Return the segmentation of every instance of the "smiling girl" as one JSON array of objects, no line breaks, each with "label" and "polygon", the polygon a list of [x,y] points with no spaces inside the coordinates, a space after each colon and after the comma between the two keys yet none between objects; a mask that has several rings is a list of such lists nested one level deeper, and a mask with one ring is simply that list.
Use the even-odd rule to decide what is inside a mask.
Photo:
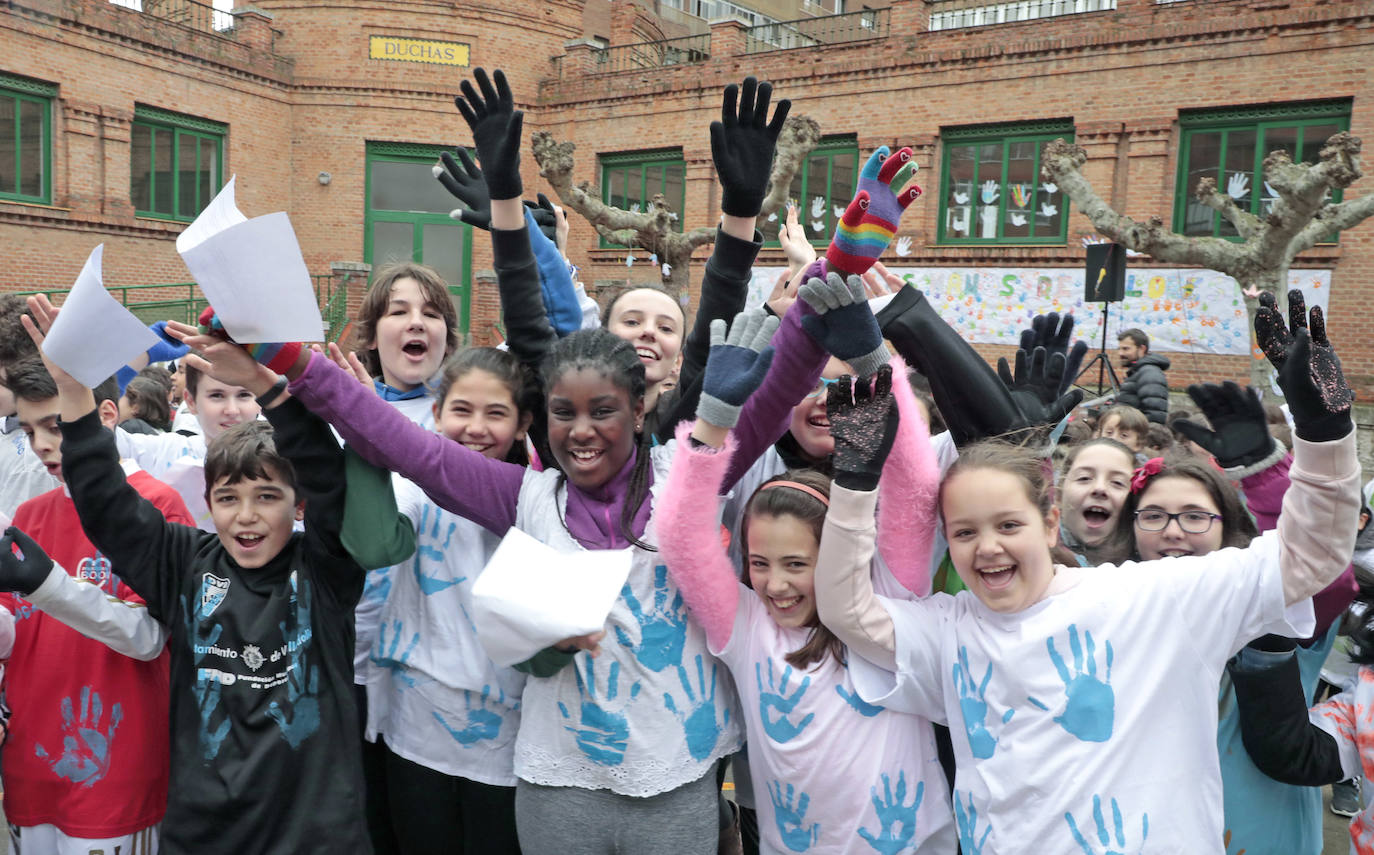
[{"label": "smiling girl", "polygon": [[1059,492],[1060,530],[1062,542],[1084,566],[1124,559],[1129,547],[1129,532],[1120,531],[1121,510],[1130,492],[1131,477],[1135,467],[1134,453],[1115,439],[1095,438],[1074,446],[1066,458]]},{"label": "smiling girl", "polygon": [[858,655],[850,663],[851,678],[865,701],[951,723],[958,769],[953,810],[965,853],[1091,851],[1090,838],[1113,850],[1221,852],[1223,836],[1215,693],[1225,662],[1249,640],[1269,632],[1301,637],[1314,623],[1309,597],[1339,575],[1349,561],[1359,501],[1350,394],[1324,334],[1309,337],[1305,325],[1294,335],[1263,317],[1256,332],[1272,359],[1298,425],[1292,483],[1276,527],[1244,548],[1220,549],[1212,554],[1089,569],[1053,565],[1050,552],[1058,540],[1058,519],[1038,456],[1026,450],[986,444],[966,448],[941,484],[940,505],[953,562],[968,591],[908,603],[874,597],[864,563],[839,574],[822,561],[815,577],[820,619]]}]

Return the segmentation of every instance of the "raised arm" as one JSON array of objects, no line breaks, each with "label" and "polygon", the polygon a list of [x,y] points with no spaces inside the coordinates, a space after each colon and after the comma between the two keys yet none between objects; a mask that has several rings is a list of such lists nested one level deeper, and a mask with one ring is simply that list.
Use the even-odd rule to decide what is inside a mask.
[{"label": "raised arm", "polygon": [[877,545],[887,567],[902,586],[918,596],[930,594],[930,559],[938,523],[938,496],[940,470],[927,425],[908,381],[906,365],[899,357],[892,360],[892,392],[900,418],[892,451],[883,468],[878,484]]},{"label": "raised arm", "polygon": [[655,520],[659,549],[693,616],[706,632],[708,643],[713,650],[723,650],[730,640],[740,596],[738,574],[721,543],[719,510],[720,502],[716,487],[721,481],[733,450],[733,444],[727,437],[720,448],[692,442],[690,423],[683,422],[676,433],[678,446]]},{"label": "raised arm", "polygon": [[[8,531],[5,539],[0,539],[0,561],[4,578],[0,580],[0,588],[19,591],[37,608],[85,636],[101,643],[118,653],[143,661],[155,660],[162,652],[167,638],[167,629],[151,616],[146,603],[112,597],[97,585],[75,579],[65,569],[49,560],[46,564],[50,569],[37,587],[26,591],[33,581],[20,581],[7,565],[6,556],[13,558],[7,546],[12,534]],[[22,546],[26,563],[48,558],[36,544]]]}]

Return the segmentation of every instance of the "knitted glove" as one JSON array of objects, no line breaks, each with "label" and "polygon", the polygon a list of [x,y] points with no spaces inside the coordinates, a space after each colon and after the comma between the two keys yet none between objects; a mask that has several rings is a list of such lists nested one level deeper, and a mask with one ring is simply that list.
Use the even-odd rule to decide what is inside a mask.
[{"label": "knitted glove", "polygon": [[[43,584],[53,568],[53,562],[39,545],[20,529],[10,525],[0,539],[0,590],[16,592],[24,596],[29,596]],[[12,552],[15,546],[19,547],[22,557]]]},{"label": "knitted glove", "polygon": [[724,319],[714,319],[710,325],[710,348],[696,415],[707,423],[724,428],[733,428],[738,421],[741,408],[750,395],[761,385],[771,363],[774,351],[769,343],[780,322],[760,308],[736,314],[727,336]]},{"label": "knitted glove", "polygon": [[[486,231],[490,231],[490,208],[491,198],[482,171],[464,147],[456,150],[457,158],[447,152],[441,152],[442,165],[432,166],[432,173],[452,196],[458,199],[465,206],[450,211],[450,217]],[[543,193],[537,193],[537,203],[525,199],[524,203],[540,231],[551,241],[556,242],[556,222],[553,205]]]},{"label": "knitted glove", "polygon": [[825,267],[819,259],[808,268],[807,274],[810,278],[799,288],[798,295],[816,314],[805,314],[802,320],[803,329],[823,348],[837,358],[847,362],[860,377],[870,376],[889,361],[890,355],[883,342],[883,336],[876,319],[868,305],[862,280],[856,275],[850,275],[847,282],[837,273],[831,271],[823,281],[818,277]]},{"label": "knitted glove", "polygon": [[1350,411],[1354,396],[1343,375],[1340,361],[1327,339],[1323,313],[1318,306],[1311,310],[1309,332],[1305,301],[1300,290],[1289,293],[1290,329],[1284,325],[1272,293],[1262,293],[1255,323],[1257,342],[1277,371],[1277,381],[1289,405],[1298,436],[1306,441],[1321,442],[1341,438],[1353,429]]},{"label": "knitted glove", "polygon": [[1075,389],[1066,394],[1059,393],[1066,368],[1066,357],[1062,352],[1049,355],[1045,347],[1036,347],[1029,355],[1024,348],[1018,350],[1015,357],[1015,373],[1010,372],[1006,358],[998,358],[998,375],[1010,394],[1014,405],[1025,424],[1055,425],[1082,402],[1083,391]]},{"label": "knitted glove", "polygon": [[519,198],[523,190],[519,167],[523,112],[514,109],[512,95],[503,71],[494,71],[495,87],[483,68],[475,68],[473,75],[481,91],[480,95],[466,79],[461,84],[462,95],[455,98],[455,105],[471,129],[490,197],[501,200]]},{"label": "knitted glove", "polygon": [[1228,381],[1223,384],[1196,384],[1188,387],[1187,392],[1211,425],[1211,430],[1198,423],[1184,419],[1174,422],[1174,429],[1210,453],[1223,468],[1251,466],[1269,456],[1274,448],[1274,441],[1269,433],[1265,411],[1256,392],[1248,387],[1243,389],[1234,382]]},{"label": "knitted glove", "polygon": [[904,147],[890,158],[887,146],[882,146],[872,154],[861,171],[856,195],[847,208],[825,254],[830,266],[846,274],[863,274],[880,257],[894,236],[903,212],[922,192],[920,187],[913,185],[897,194],[892,187],[901,188],[915,169],[911,164],[912,150]]},{"label": "knitted glove", "polygon": [[1087,342],[1080,340],[1070,350],[1069,343],[1075,322],[1071,313],[1064,314],[1061,324],[1058,313],[1052,312],[1045,315],[1038,315],[1033,318],[1031,329],[1022,330],[1020,348],[1032,354],[1037,347],[1044,347],[1051,361],[1056,354],[1065,354],[1064,372],[1056,394],[1063,395],[1077,376],[1088,348]]},{"label": "knitted glove", "polygon": [[238,344],[256,361],[282,376],[299,359],[303,345],[299,342],[277,343],[253,343],[245,344],[236,342],[223,327],[213,308],[207,306],[198,319],[202,332],[211,335],[218,335],[231,342]]},{"label": "knitted glove", "polygon": [[872,387],[867,379],[856,381],[847,374],[829,387],[826,403],[834,445],[833,461],[836,483],[848,489],[868,492],[877,488],[884,464],[893,446],[899,422],[899,412],[892,390],[892,370],[889,364],[879,369]]},{"label": "knitted glove", "polygon": [[[790,100],[784,99],[778,103],[772,122],[765,124],[773,86],[766,82],[759,85],[753,75],[745,78],[742,90],[733,83],[725,87],[722,100],[722,120],[709,125],[713,159],[722,188],[721,210],[725,215],[755,218],[760,212],[769,181],[776,143],[790,109]],[[735,102],[739,94],[738,110]]]}]

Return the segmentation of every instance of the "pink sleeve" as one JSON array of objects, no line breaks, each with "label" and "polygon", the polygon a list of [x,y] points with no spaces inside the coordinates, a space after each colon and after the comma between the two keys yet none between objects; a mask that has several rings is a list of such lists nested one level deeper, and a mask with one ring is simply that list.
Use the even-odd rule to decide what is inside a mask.
[{"label": "pink sleeve", "polygon": [[1286,603],[1290,605],[1312,596],[1331,584],[1349,565],[1352,557],[1360,503],[1360,468],[1356,453],[1356,437],[1353,429],[1345,438],[1313,444],[1294,436],[1294,461],[1289,472],[1290,488],[1285,495],[1277,527],[1280,543],[1280,566],[1283,578]]},{"label": "pink sleeve", "polygon": [[938,519],[936,506],[940,476],[938,462],[930,441],[929,430],[907,378],[907,367],[900,357],[894,357],[891,362],[893,370],[893,392],[901,416],[895,442],[880,479],[877,516],[877,549],[898,583],[918,596],[930,594],[930,561]]},{"label": "pink sleeve", "polygon": [[719,490],[734,450],[733,437],[727,437],[724,447],[714,453],[691,445],[692,422],[684,421],[675,432],[678,445],[654,520],[661,554],[693,617],[704,629],[708,643],[713,650],[722,650],[730,640],[739,600],[739,583],[737,573],[723,546],[719,532]]}]

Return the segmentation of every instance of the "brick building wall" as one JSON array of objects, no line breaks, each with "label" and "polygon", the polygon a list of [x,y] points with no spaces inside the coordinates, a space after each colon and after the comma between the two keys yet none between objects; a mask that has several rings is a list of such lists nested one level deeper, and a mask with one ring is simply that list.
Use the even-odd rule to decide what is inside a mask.
[{"label": "brick building wall", "polygon": [[[588,53],[564,45],[608,26],[611,44],[634,41],[646,32],[643,7],[620,12],[605,0],[366,2],[340,7],[295,0],[263,0],[238,16],[232,38],[97,0],[16,0],[0,10],[0,71],[58,84],[53,113],[52,205],[0,201],[0,289],[68,288],[92,246],[106,242],[106,279],[115,285],[186,281],[172,243],[185,224],[134,216],[129,193],[129,128],[136,103],[180,112],[227,124],[223,177],[237,173],[239,206],[249,215],[288,210],[312,273],[326,273],[333,261],[364,261],[365,157],[369,142],[451,146],[468,138],[450,100],[467,68],[368,59],[368,39],[375,34],[468,44],[471,66],[505,67],[526,116],[526,134],[541,129],[578,145],[578,177],[598,185],[596,154],[681,146],[687,182],[682,220],[688,228],[715,222],[718,198],[706,127],[719,111],[719,88],[750,73],[769,79],[827,134],[853,134],[863,153],[881,144],[913,145],[927,194],[905,218],[901,234],[914,238],[914,253],[891,263],[954,267],[1083,266],[1079,236],[1093,230],[1074,212],[1064,246],[939,246],[941,129],[986,123],[1070,119],[1090,159],[1084,170],[1102,194],[1130,216],[1171,218],[1180,150],[1179,110],[1350,97],[1352,133],[1374,140],[1374,116],[1365,103],[1374,72],[1374,15],[1364,2],[1221,0],[1158,4],[1149,0],[1118,0],[1117,10],[985,27],[928,32],[926,0],[894,0],[888,36],[870,41],[745,55],[743,29],[736,24],[714,25],[709,62],[599,74]],[[1330,329],[1362,390],[1374,377],[1374,346],[1361,333],[1374,316],[1364,285],[1374,266],[1374,225],[1366,224],[1302,256],[1296,266],[1334,269]],[[602,249],[589,227],[576,221],[570,255],[590,285],[657,277],[647,264],[626,270],[623,249]],[[471,240],[472,340],[491,341],[497,317],[495,294],[478,280],[491,267],[489,245],[480,233]],[[1245,375],[1248,358],[1175,354],[1174,384]],[[523,160],[528,191],[548,190],[528,153]],[[778,249],[764,249],[761,266],[785,265]],[[1007,349],[979,345],[991,359]],[[1369,178],[1349,192],[1368,192]],[[550,59],[563,56],[560,76]]]}]

